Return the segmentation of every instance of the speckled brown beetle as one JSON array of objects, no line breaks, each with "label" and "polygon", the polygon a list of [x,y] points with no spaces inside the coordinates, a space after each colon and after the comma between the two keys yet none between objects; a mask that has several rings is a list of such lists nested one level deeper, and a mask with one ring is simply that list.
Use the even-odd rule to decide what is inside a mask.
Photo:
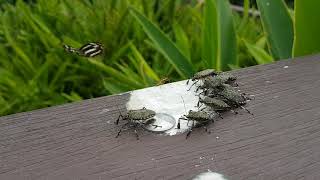
[{"label": "speckled brown beetle", "polygon": [[[119,125],[120,118],[127,121],[120,129],[116,137],[117,138],[121,133],[123,128],[127,126],[132,126],[134,129],[135,134],[138,141],[139,137],[137,131],[137,127],[140,126],[144,126],[149,125],[155,121],[154,116],[156,115],[155,111],[148,109],[147,110],[144,106],[142,109],[133,110],[129,110],[125,116],[121,115],[121,112],[115,124]],[[153,126],[157,127],[161,127],[162,126],[152,125]]]},{"label": "speckled brown beetle", "polygon": [[251,99],[247,97],[242,93],[240,93],[231,86],[227,84],[225,84],[221,87],[221,91],[219,91],[217,92],[217,96],[220,100],[221,99],[229,105],[236,108],[239,107],[245,110],[250,114],[253,115],[249,110],[242,106],[246,104],[248,99]]},{"label": "speckled brown beetle", "polygon": [[199,104],[202,103],[207,106],[201,109],[200,110],[200,111],[205,109],[209,107],[211,110],[216,111],[219,116],[223,119],[223,118],[220,113],[221,112],[230,110],[231,111],[236,114],[238,113],[236,112],[232,109],[234,107],[232,107],[222,100],[215,98],[213,98],[205,96],[206,97],[200,98],[199,96],[199,100],[197,105],[200,109],[201,105]]},{"label": "speckled brown beetle", "polygon": [[[196,73],[195,73],[191,79],[192,81],[196,81],[191,85],[189,91],[193,85],[194,85],[200,80],[204,78],[213,76],[217,75],[217,74],[214,69],[208,69],[200,71]],[[190,79],[187,80],[187,84],[188,86],[189,82]]]},{"label": "speckled brown beetle", "polygon": [[215,76],[210,76],[203,78],[203,84],[197,87],[196,91],[199,91],[197,90],[202,89],[206,94],[208,90],[215,90],[220,87],[224,85],[224,84],[228,84],[234,86],[238,86],[238,84],[234,81],[237,79],[236,76],[233,75],[225,72],[221,72]]},{"label": "speckled brown beetle", "polygon": [[200,111],[196,111],[190,110],[187,115],[184,115],[178,119],[177,129],[180,129],[180,120],[186,120],[188,121],[187,126],[189,123],[189,121],[192,121],[192,124],[188,131],[187,136],[186,134],[186,139],[189,137],[193,129],[194,128],[203,126],[205,128],[206,132],[210,133],[207,128],[206,125],[211,122],[214,122],[217,117],[217,113],[213,111],[213,112]]}]

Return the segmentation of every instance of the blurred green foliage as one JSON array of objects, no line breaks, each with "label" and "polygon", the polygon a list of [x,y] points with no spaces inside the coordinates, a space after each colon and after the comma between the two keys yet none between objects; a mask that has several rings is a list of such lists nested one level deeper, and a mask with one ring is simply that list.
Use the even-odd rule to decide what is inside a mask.
[{"label": "blurred green foliage", "polygon": [[[162,78],[169,77],[172,81],[183,80],[195,71],[210,67],[218,61],[220,66],[213,66],[219,70],[227,70],[270,62],[274,60],[267,45],[267,37],[262,28],[259,17],[249,15],[249,0],[244,0],[244,12],[240,14],[232,11],[227,3],[216,4],[215,0],[211,1],[215,7],[214,13],[204,13],[207,5],[201,1],[171,0],[40,0],[27,3],[22,0],[18,0],[14,3],[1,3],[0,10],[0,115],[15,113],[96,97],[142,88],[156,85]],[[98,58],[90,59],[66,53],[61,46],[65,44],[77,47],[92,41],[101,42],[105,48],[104,54]],[[204,57],[210,57],[210,51],[216,44],[209,41],[204,42],[205,33],[219,42],[213,58],[203,60]],[[211,26],[209,19],[214,18],[217,26]],[[221,18],[221,13],[227,16]],[[227,56],[230,50],[231,56]],[[218,31],[218,34],[211,34]],[[230,61],[226,62],[225,57]]]}]

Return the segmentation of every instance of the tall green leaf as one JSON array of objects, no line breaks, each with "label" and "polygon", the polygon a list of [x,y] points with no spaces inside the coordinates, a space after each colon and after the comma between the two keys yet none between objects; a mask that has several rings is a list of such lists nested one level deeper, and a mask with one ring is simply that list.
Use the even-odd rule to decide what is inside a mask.
[{"label": "tall green leaf", "polygon": [[234,27],[232,12],[228,1],[224,0],[206,0],[205,2],[204,15],[203,32],[202,39],[203,37],[202,48],[202,59],[205,61],[208,68],[214,68],[218,70],[225,70],[229,68],[228,64],[236,64],[236,55],[237,51],[236,42],[236,35]]},{"label": "tall green leaf", "polygon": [[149,37],[157,47],[157,48],[165,57],[175,68],[178,73],[183,77],[186,78],[191,77],[193,73],[193,69],[191,64],[188,60],[181,52],[171,40],[155,25],[139,12],[136,10],[132,8],[131,13],[140,24]]},{"label": "tall green leaf", "polygon": [[268,36],[268,40],[273,56],[278,59],[290,58],[292,53],[293,40],[294,36],[293,31],[293,22],[286,6],[283,0],[257,0],[257,4],[259,9],[261,13],[262,21],[264,29]]},{"label": "tall green leaf", "polygon": [[190,43],[186,33],[185,32],[181,26],[177,23],[176,22],[173,26],[174,34],[175,34],[176,44],[177,46],[181,51],[188,59],[189,61],[191,60],[190,47]]},{"label": "tall green leaf", "polygon": [[295,0],[295,36],[294,45],[293,56],[301,56],[311,54],[320,53],[320,36],[318,35],[320,31],[320,25],[319,21],[320,13],[320,0]]},{"label": "tall green leaf", "polygon": [[244,40],[243,40],[248,50],[248,51],[254,58],[257,62],[259,64],[265,64],[270,63],[274,61],[272,56],[271,56],[262,48],[254,44],[249,43]]}]

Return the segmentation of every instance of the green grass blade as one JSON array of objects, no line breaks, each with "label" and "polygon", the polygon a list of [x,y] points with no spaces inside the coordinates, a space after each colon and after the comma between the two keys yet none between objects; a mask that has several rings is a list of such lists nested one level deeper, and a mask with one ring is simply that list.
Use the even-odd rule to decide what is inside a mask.
[{"label": "green grass blade", "polygon": [[124,83],[128,84],[132,86],[132,88],[142,88],[143,86],[140,82],[134,81],[133,81],[126,76],[121,73],[115,69],[111,67],[106,65],[101,62],[93,60],[87,60],[101,70],[103,72],[104,72],[114,78],[119,80]]},{"label": "green grass blade", "polygon": [[11,34],[10,35],[10,30],[7,28],[10,27],[9,22],[8,24],[6,17],[7,19],[7,14],[5,13],[2,17],[3,28],[3,32],[5,37],[9,44],[14,50],[24,63],[25,65],[25,67],[27,67],[29,72],[31,72],[33,74],[36,70],[31,60],[23,50],[21,49],[13,38]]},{"label": "green grass blade", "polygon": [[290,58],[292,53],[293,40],[294,36],[293,31],[293,22],[286,6],[283,0],[257,0],[257,4],[259,9],[261,13],[262,21],[264,29],[268,36],[268,40],[273,56],[277,59],[281,59]]},{"label": "green grass blade", "polygon": [[176,70],[183,78],[187,78],[192,76],[193,72],[193,68],[192,66],[187,59],[176,46],[161,30],[138,11],[132,8],[131,13],[140,24],[149,37],[158,48],[160,51],[170,63],[174,66]]},{"label": "green grass blade", "polygon": [[154,71],[147,63],[141,54],[133,44],[132,43],[130,47],[133,55],[133,56],[138,63],[139,61],[139,63],[141,67],[141,74],[142,72],[145,76],[146,75],[152,79],[156,81],[159,81],[160,79],[156,73]]},{"label": "green grass blade", "polygon": [[230,69],[228,65],[237,63],[236,54],[237,50],[236,33],[234,27],[232,12],[228,1],[222,0],[205,0],[204,17],[203,30],[202,55],[202,59],[205,61],[208,68],[214,68],[217,70],[225,70]]},{"label": "green grass blade", "polygon": [[188,58],[189,61],[191,61],[190,44],[189,40],[186,33],[185,32],[181,26],[177,23],[176,22],[173,26],[174,34],[175,34],[176,44],[177,46],[181,51],[184,55],[184,56]]},{"label": "green grass blade", "polygon": [[319,34],[320,30],[320,25],[319,21],[320,13],[320,0],[295,0],[295,35],[293,55],[294,57],[312,54],[319,53],[320,51],[320,38]]},{"label": "green grass blade", "polygon": [[258,64],[266,64],[270,63],[274,61],[272,56],[269,55],[265,50],[254,44],[249,43],[244,40],[244,42],[247,48],[249,53],[254,57]]},{"label": "green grass blade", "polygon": [[218,35],[219,37],[218,24],[218,14],[216,4],[214,0],[207,0],[205,1],[204,14],[204,19],[202,37],[202,60],[206,62],[206,67],[216,68],[217,70],[221,70],[217,68],[218,64],[217,62],[219,57],[218,52],[218,46],[219,42]]}]

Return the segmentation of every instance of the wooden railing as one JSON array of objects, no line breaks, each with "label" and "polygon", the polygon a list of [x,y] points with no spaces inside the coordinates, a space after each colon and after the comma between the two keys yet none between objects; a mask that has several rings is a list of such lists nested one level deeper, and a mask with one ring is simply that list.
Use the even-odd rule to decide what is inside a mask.
[{"label": "wooden railing", "polygon": [[238,81],[243,91],[255,96],[254,100],[249,102],[246,107],[252,112],[254,116],[244,112],[237,115],[228,113],[220,120],[209,127],[213,133],[207,134],[201,129],[195,129],[191,137],[186,140],[185,135],[165,136],[148,132],[140,132],[140,139],[138,142],[132,132],[126,131],[119,138],[115,138],[119,127],[113,124],[119,114],[119,109],[124,112],[125,104],[129,98],[129,94],[125,94],[92,99],[76,103],[7,116],[0,117],[0,179],[54,179],[161,179],[189,179],[202,172],[209,170],[220,173],[231,179],[319,179],[320,173],[320,56],[311,56],[296,59],[279,61],[277,63],[246,68],[232,72],[239,77]]}]

